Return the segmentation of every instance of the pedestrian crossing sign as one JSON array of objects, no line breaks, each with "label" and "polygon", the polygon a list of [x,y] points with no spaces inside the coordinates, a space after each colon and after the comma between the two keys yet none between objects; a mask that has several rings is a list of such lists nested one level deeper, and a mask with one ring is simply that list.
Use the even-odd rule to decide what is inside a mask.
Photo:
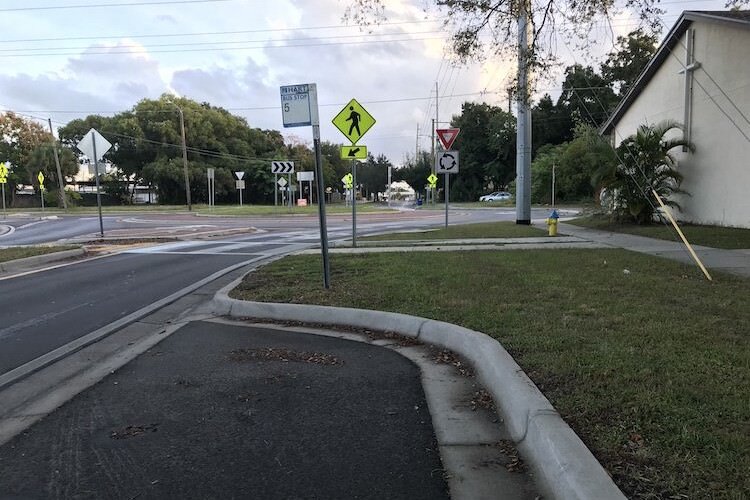
[{"label": "pedestrian crossing sign", "polygon": [[353,98],[333,119],[332,122],[336,128],[350,140],[353,146],[377,121]]}]

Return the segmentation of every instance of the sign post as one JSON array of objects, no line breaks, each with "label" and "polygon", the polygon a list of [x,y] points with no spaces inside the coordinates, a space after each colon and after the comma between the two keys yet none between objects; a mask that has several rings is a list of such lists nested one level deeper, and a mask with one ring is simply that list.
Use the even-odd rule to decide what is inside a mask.
[{"label": "sign post", "polygon": [[459,170],[459,155],[458,151],[443,151],[437,154],[435,169],[436,173],[445,173],[445,227],[448,228],[449,192],[450,194],[450,174],[456,174]]},{"label": "sign post", "polygon": [[330,288],[330,269],[328,251],[328,243],[325,210],[325,189],[322,165],[322,156],[320,140],[320,131],[317,96],[317,87],[315,83],[284,86],[280,87],[283,127],[312,126],[316,169],[318,200],[321,247],[323,266],[323,274],[324,288]]},{"label": "sign post", "polygon": [[357,159],[363,159],[367,157],[367,147],[362,145],[357,145],[357,141],[377,122],[362,105],[357,102],[356,99],[351,99],[347,105],[333,118],[332,122],[336,128],[352,142],[352,146],[342,146],[341,151],[341,157],[352,159],[352,173],[347,175],[348,183],[352,188],[352,246],[356,247],[356,189],[357,184],[356,173]]},{"label": "sign post", "polygon": [[[85,154],[90,159],[94,161],[95,165],[95,175],[98,211],[100,226],[100,236],[104,237],[99,177],[99,161],[103,156],[112,146],[99,132],[92,128],[77,144],[77,148]],[[97,142],[100,148],[97,151]]]},{"label": "sign post", "polygon": [[236,171],[235,174],[237,178],[236,183],[236,188],[239,193],[239,205],[241,208],[243,204],[242,193],[245,187],[245,182],[243,179],[244,175],[244,171]]},{"label": "sign post", "polygon": [[44,201],[44,185],[43,183],[45,178],[41,170],[38,174],[37,179],[39,183],[41,204],[42,214],[44,214],[44,208],[45,210]]},{"label": "sign post", "polygon": [[436,156],[436,164],[435,173],[445,173],[445,228],[448,229],[449,193],[449,188],[450,184],[449,175],[453,173],[458,173],[459,164],[458,157],[458,151],[449,151],[460,131],[460,128],[451,128],[447,129],[436,129],[435,131],[445,150]]},{"label": "sign post", "polygon": [[209,207],[214,207],[215,183],[215,168],[207,168],[208,193],[208,203]]},{"label": "sign post", "polygon": [[2,190],[2,195],[3,217],[6,218],[7,216],[6,210],[5,193],[5,185],[7,182],[8,171],[8,167],[9,163],[0,163],[0,186]]}]

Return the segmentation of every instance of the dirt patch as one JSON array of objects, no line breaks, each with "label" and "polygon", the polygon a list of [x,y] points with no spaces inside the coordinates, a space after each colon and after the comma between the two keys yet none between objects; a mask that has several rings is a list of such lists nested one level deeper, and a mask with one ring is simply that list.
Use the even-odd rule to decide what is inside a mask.
[{"label": "dirt patch", "polygon": [[129,425],[125,427],[111,431],[110,438],[119,440],[120,439],[126,439],[142,435],[148,433],[157,432],[159,424],[147,424],[143,425]]},{"label": "dirt patch", "polygon": [[294,351],[288,349],[278,348],[266,348],[262,349],[238,349],[231,351],[228,357],[230,361],[238,362],[263,361],[299,362],[326,365],[343,365],[343,361],[330,354],[316,352]]}]

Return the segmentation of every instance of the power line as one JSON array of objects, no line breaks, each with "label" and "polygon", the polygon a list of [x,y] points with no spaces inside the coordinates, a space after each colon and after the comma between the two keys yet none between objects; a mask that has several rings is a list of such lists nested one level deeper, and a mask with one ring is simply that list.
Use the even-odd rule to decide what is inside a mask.
[{"label": "power line", "polygon": [[[179,49],[159,50],[149,51],[148,54],[159,53],[187,53],[230,50],[236,50],[281,49],[301,47],[335,46],[344,45],[358,45],[376,43],[395,43],[434,40],[444,40],[446,37],[427,37],[423,38],[406,38],[387,40],[372,40],[343,42],[321,43],[308,43],[277,45],[263,45],[243,47],[225,47],[186,49]],[[66,52],[31,54],[5,54],[0,56],[0,58],[19,57],[67,56],[75,56],[82,57],[98,55],[104,55],[133,54],[132,49],[138,47],[128,47],[127,50],[107,50],[80,52]]]},{"label": "power line", "polygon": [[173,4],[214,3],[232,1],[230,0],[163,0],[161,1],[140,2],[126,3],[94,4],[60,5],[51,6],[29,7],[7,8],[0,9],[0,12],[42,11],[87,8],[123,7],[134,6],[166,5]]},{"label": "power line", "polygon": [[[274,28],[249,30],[227,31],[204,32],[182,33],[126,35],[91,36],[38,38],[22,39],[0,40],[0,43],[34,42],[53,41],[100,40],[109,40],[115,38],[127,38],[131,39],[144,38],[160,38],[179,37],[202,36],[232,35],[243,34],[272,33],[295,31],[310,31],[334,29],[359,29],[359,26],[349,25],[329,25],[325,26],[317,26],[289,28]],[[413,24],[421,24],[441,22],[443,21],[440,19],[396,22],[381,23],[377,26],[393,26]]]},{"label": "power line", "polygon": [[[214,46],[230,44],[256,43],[292,42],[301,41],[330,40],[344,38],[354,38],[363,37],[367,38],[389,36],[417,35],[443,33],[442,31],[436,31],[431,31],[410,32],[394,33],[379,33],[325,36],[310,38],[295,38],[273,39],[249,40],[231,40],[223,41],[168,43],[160,44],[138,45],[133,47],[140,49],[148,49],[156,47],[184,47],[213,45]],[[85,50],[90,48],[90,46],[70,46],[68,47],[40,47],[18,48],[0,49],[0,52],[17,52],[15,53],[59,50]],[[127,48],[121,46],[116,48]],[[113,52],[105,52],[109,54]]]}]

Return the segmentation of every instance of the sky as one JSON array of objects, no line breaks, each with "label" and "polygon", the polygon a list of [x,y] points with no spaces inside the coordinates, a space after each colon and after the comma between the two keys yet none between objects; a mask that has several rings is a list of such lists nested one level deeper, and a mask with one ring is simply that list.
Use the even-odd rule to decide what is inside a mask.
[{"label": "sky", "polygon": [[[143,98],[155,99],[165,92],[216,105],[246,119],[251,127],[281,130],[288,140],[312,143],[311,127],[283,128],[279,86],[306,83],[317,83],[322,140],[349,144],[330,122],[351,98],[357,99],[377,122],[359,142],[373,154],[384,154],[397,166],[420,149],[429,151],[431,122],[438,110],[438,120],[445,128],[453,115],[459,114],[463,102],[470,101],[508,107],[507,88],[516,70],[515,61],[490,58],[481,63],[458,63],[450,53],[449,32],[442,26],[446,16],[429,0],[385,0],[387,21],[367,31],[342,21],[348,0],[25,0],[0,0],[0,108],[46,122],[51,117],[54,129],[91,113],[108,116],[130,109]],[[598,65],[612,48],[615,37],[636,29],[638,22],[631,13],[622,12],[609,24],[602,23],[591,35],[595,44],[581,51],[562,38],[555,41],[555,50],[564,64],[538,80],[536,97],[544,93],[559,96],[563,65],[577,63]],[[662,0],[664,36],[683,10],[723,10],[724,0]]]}]

